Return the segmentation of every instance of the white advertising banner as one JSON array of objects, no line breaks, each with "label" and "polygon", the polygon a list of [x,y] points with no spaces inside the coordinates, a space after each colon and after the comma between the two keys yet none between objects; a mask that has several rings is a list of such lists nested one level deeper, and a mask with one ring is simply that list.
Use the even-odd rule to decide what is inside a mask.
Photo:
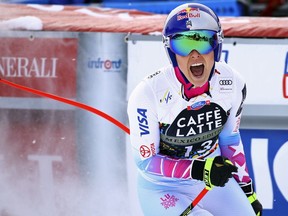
[{"label": "white advertising banner", "polygon": [[242,74],[247,83],[248,92],[247,97],[246,104],[262,104],[277,105],[284,104],[288,105],[287,90],[287,83],[283,82],[283,79],[287,77],[288,39],[248,39],[233,38],[229,39],[225,39],[222,53],[223,51],[222,59],[232,66]]}]

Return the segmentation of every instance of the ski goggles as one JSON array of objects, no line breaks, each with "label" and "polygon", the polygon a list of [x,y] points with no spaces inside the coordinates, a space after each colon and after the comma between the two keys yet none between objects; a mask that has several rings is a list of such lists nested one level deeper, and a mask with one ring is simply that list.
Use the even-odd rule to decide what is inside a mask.
[{"label": "ski goggles", "polygon": [[209,53],[217,47],[218,43],[218,39],[217,32],[209,30],[198,30],[196,31],[190,31],[174,34],[176,35],[171,36],[169,41],[170,45],[169,45],[171,50],[176,54],[180,55],[181,56],[187,56],[192,50],[196,50],[201,54],[207,54]]}]

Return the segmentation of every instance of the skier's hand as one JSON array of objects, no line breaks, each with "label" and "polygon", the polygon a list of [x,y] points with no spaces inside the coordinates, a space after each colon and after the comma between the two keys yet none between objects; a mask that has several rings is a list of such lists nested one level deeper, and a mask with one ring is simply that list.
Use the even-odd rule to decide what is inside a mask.
[{"label": "skier's hand", "polygon": [[205,160],[194,160],[192,166],[192,172],[191,174],[193,179],[203,180],[206,185],[206,188],[210,190],[213,186],[217,186],[224,187],[227,182],[228,182],[229,178],[232,178],[232,174],[233,172],[237,172],[237,167],[233,165],[231,161],[230,162],[227,158],[220,156],[218,156],[214,158],[209,158]]},{"label": "skier's hand", "polygon": [[250,183],[239,183],[240,186],[246,195],[253,208],[256,215],[257,216],[262,216],[262,212],[263,208],[262,205],[257,198],[253,188],[252,181],[248,182]]}]

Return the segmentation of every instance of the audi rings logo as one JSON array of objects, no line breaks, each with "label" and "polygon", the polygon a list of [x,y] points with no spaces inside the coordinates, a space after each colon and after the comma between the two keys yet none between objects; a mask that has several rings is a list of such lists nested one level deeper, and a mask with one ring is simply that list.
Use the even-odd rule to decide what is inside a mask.
[{"label": "audi rings logo", "polygon": [[230,79],[221,79],[223,80],[219,80],[219,84],[222,85],[232,85],[233,81]]}]

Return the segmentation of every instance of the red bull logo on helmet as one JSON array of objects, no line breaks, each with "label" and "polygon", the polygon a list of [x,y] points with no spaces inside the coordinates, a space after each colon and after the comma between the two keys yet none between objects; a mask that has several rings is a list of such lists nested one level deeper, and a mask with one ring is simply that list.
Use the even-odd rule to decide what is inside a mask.
[{"label": "red bull logo on helmet", "polygon": [[184,20],[182,19],[195,18],[200,18],[200,12],[199,8],[194,8],[188,7],[182,10],[177,13],[177,21]]}]

